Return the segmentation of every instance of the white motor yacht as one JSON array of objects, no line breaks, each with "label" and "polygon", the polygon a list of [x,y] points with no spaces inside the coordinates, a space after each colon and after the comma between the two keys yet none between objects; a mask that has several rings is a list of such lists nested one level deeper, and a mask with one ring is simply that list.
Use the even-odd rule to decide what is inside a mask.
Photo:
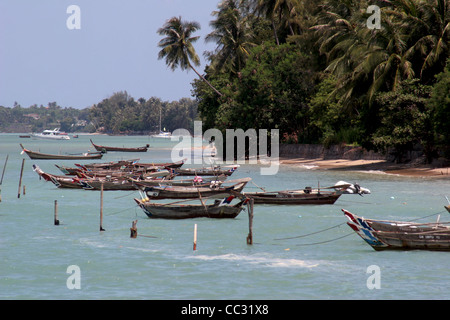
[{"label": "white motor yacht", "polygon": [[62,132],[58,129],[60,128],[56,128],[52,130],[45,130],[41,133],[36,133],[31,135],[36,138],[46,139],[61,140],[68,140],[71,138],[66,134],[68,133]]}]

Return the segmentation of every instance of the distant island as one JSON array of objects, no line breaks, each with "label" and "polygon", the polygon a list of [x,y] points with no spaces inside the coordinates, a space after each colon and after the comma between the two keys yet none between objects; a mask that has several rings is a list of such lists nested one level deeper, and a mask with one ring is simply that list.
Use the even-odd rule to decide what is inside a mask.
[{"label": "distant island", "polygon": [[159,133],[160,129],[165,129],[170,132],[179,128],[190,130],[197,115],[197,103],[191,99],[184,98],[177,101],[167,102],[155,97],[148,99],[140,98],[136,100],[124,91],[115,93],[110,97],[90,107],[82,109],[77,109],[70,107],[61,107],[55,102],[51,102],[46,106],[33,105],[28,107],[23,107],[16,103],[12,108],[0,106],[0,132],[15,133],[41,132],[46,129],[58,127],[62,131],[69,133],[77,132],[133,135],[138,134],[148,134]]}]

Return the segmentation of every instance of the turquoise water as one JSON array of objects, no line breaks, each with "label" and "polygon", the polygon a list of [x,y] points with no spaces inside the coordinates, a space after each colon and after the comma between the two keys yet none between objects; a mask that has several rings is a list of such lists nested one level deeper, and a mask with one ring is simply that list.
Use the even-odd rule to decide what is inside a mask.
[{"label": "turquoise water", "polygon": [[[246,210],[233,220],[196,219],[175,221],[148,219],[132,199],[140,195],[133,191],[109,191],[104,193],[103,232],[99,232],[100,193],[96,191],[57,189],[52,183],[39,180],[31,165],[36,163],[46,172],[61,174],[54,164],[73,165],[73,161],[49,160],[32,160],[21,154],[19,143],[30,149],[48,153],[77,153],[92,149],[89,138],[98,144],[136,146],[151,144],[151,149],[146,153],[108,153],[99,162],[137,158],[142,162],[156,162],[169,161],[174,142],[144,136],[122,137],[81,135],[76,139],[63,142],[22,139],[16,135],[0,135],[0,171],[9,155],[1,190],[0,215],[0,299],[157,299],[172,300],[185,299],[202,300],[381,299],[449,299],[450,295],[447,289],[450,284],[450,253],[419,251],[395,252],[375,252],[347,226],[341,208],[369,218],[408,220],[441,213],[441,221],[450,220],[443,206],[447,204],[445,196],[450,196],[450,180],[444,179],[410,178],[371,172],[316,170],[293,166],[283,166],[275,176],[260,176],[260,165],[243,165],[233,174],[233,178],[252,177],[254,182],[245,187],[248,192],[258,190],[254,184],[273,190],[333,185],[338,181],[356,182],[372,191],[371,195],[343,195],[334,205],[314,206],[255,206],[253,226],[254,245],[247,245],[248,217]],[[366,283],[371,275],[367,270],[372,264],[379,267],[379,288],[369,289]],[[73,274],[67,271],[72,264],[79,268],[79,289],[69,289],[68,280]],[[22,159],[26,159],[22,182],[27,194],[17,197]],[[137,219],[138,236],[135,240],[130,237],[131,222]],[[59,227],[53,224],[55,199],[58,203]],[[198,225],[197,251],[193,250],[194,223]]]}]

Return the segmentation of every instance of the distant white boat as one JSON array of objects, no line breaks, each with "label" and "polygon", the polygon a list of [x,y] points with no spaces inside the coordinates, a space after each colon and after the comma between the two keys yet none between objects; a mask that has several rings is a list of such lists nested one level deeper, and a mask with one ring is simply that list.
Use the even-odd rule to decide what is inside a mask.
[{"label": "distant white boat", "polygon": [[170,132],[166,132],[162,131],[158,134],[151,135],[153,136],[151,137],[162,138],[171,138],[171,134]]},{"label": "distant white boat", "polygon": [[160,133],[158,134],[151,135],[151,137],[162,138],[171,138],[171,134],[170,132],[166,132],[164,127],[164,131],[162,130],[161,129],[162,110],[160,107],[160,114],[159,125]]},{"label": "distant white boat", "polygon": [[41,133],[38,133],[32,134],[33,137],[43,139],[62,140],[68,140],[71,138],[66,134],[68,133],[62,132],[58,129],[60,128],[56,128],[52,130],[45,130]]}]

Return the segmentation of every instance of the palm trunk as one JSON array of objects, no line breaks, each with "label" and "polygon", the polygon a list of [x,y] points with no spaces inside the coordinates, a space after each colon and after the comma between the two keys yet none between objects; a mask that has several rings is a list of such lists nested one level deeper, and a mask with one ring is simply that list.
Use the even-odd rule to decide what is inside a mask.
[{"label": "palm trunk", "polygon": [[276,40],[276,44],[279,45],[279,40],[277,35],[275,23],[273,19],[272,20],[272,26],[274,34],[275,40]]},{"label": "palm trunk", "polygon": [[204,81],[220,96],[222,96],[222,95],[216,88],[212,86],[210,82],[205,79],[193,66],[189,63],[190,68]]}]

